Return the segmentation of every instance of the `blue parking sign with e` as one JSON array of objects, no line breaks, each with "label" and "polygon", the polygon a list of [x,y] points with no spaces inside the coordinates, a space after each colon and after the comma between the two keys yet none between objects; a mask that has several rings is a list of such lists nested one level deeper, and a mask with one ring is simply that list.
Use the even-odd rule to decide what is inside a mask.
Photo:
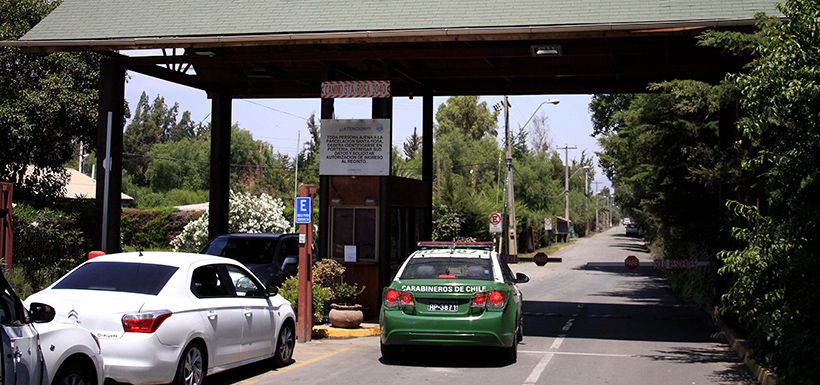
[{"label": "blue parking sign with e", "polygon": [[296,215],[295,224],[308,224],[312,223],[311,218],[312,220],[311,197],[296,197],[295,204],[295,211]]}]

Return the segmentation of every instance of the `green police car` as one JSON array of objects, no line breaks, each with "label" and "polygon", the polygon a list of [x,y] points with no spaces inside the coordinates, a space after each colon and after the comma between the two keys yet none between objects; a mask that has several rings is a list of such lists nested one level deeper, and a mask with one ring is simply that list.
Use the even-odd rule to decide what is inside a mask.
[{"label": "green police car", "polygon": [[493,243],[419,242],[420,250],[411,254],[403,264],[391,284],[384,290],[380,312],[381,339],[380,343],[382,356],[387,359],[397,358],[403,346],[417,345],[438,346],[481,346],[498,347],[509,362],[515,362],[517,358],[517,344],[522,340],[522,296],[515,284],[528,282],[529,278],[523,273],[514,274],[508,265],[492,248]]}]

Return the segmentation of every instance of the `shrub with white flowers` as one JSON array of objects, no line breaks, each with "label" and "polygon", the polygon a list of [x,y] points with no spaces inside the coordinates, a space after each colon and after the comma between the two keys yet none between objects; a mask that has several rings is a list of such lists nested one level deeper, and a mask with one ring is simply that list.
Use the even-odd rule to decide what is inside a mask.
[{"label": "shrub with white flowers", "polygon": [[[229,204],[229,217],[228,230],[232,233],[276,233],[288,231],[290,224],[283,215],[284,205],[281,199],[272,197],[264,193],[258,197],[246,192],[236,192],[230,191]],[[199,251],[208,241],[208,211],[199,218],[187,224],[182,231],[171,243],[175,251]]]}]

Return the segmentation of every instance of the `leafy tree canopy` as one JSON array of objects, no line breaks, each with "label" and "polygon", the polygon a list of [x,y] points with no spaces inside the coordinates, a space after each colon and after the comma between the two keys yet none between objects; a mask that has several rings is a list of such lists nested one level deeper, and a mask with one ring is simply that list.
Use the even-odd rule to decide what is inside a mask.
[{"label": "leafy tree canopy", "polygon": [[[82,141],[86,147],[93,142],[97,121],[97,111],[98,101],[97,90],[100,56],[92,53],[28,53],[13,47],[0,47],[0,141],[4,147],[0,155],[0,180],[9,181],[15,184],[17,200],[44,202],[61,192],[67,178],[62,167],[72,156],[75,145]],[[0,40],[17,40],[57,6],[59,2],[28,0],[0,1]],[[34,166],[34,172],[25,174],[28,165]]]},{"label": "leafy tree canopy", "polygon": [[445,103],[440,105],[436,114],[436,118],[438,125],[436,135],[442,135],[447,133],[456,132],[462,133],[468,138],[475,140],[482,139],[484,136],[497,137],[497,122],[498,112],[489,110],[487,106],[486,102],[478,102],[478,96],[457,96],[449,98]]}]

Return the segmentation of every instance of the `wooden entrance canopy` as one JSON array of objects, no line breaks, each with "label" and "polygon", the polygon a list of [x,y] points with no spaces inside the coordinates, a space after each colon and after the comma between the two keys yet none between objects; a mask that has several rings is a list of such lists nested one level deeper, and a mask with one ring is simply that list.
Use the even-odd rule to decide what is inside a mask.
[{"label": "wooden entrance canopy", "polygon": [[[393,96],[423,96],[423,177],[429,198],[432,192],[433,95],[474,95],[642,92],[648,83],[680,78],[717,81],[728,71],[737,70],[742,63],[716,49],[698,46],[696,36],[707,29],[730,30],[752,30],[755,12],[777,13],[774,0],[606,0],[519,0],[509,1],[359,0],[258,0],[171,2],[160,0],[64,0],[55,10],[18,41],[0,43],[36,51],[92,50],[108,55],[101,72],[98,154],[106,154],[106,130],[111,129],[111,201],[118,197],[121,189],[122,115],[125,70],[129,70],[204,90],[212,100],[212,121],[210,215],[212,235],[227,231],[228,168],[218,166],[228,163],[232,98],[314,98],[319,96],[322,80],[390,80]],[[119,249],[119,209],[115,207],[106,212],[108,249]],[[390,117],[391,101],[374,99],[373,116]],[[131,57],[124,50],[161,48],[163,53],[145,57]],[[325,99],[322,104],[322,118],[333,117],[333,101]],[[97,191],[99,207],[105,191]]]},{"label": "wooden entrance canopy", "polygon": [[209,1],[184,2],[113,0],[67,0],[14,45],[43,50],[97,50],[116,56],[119,50],[155,48],[169,49],[161,56],[122,59],[127,69],[204,90],[229,89],[235,98],[317,97],[328,66],[332,67],[336,80],[365,80],[390,78],[394,96],[422,95],[427,90],[435,95],[477,95],[628,92],[644,91],[647,83],[679,78],[717,80],[740,63],[715,49],[699,47],[694,37],[707,29],[750,29],[755,12],[777,13],[773,0],[679,1],[657,0],[583,0],[569,1],[519,0],[510,2],[418,0],[350,1],[303,0],[299,1]]}]

